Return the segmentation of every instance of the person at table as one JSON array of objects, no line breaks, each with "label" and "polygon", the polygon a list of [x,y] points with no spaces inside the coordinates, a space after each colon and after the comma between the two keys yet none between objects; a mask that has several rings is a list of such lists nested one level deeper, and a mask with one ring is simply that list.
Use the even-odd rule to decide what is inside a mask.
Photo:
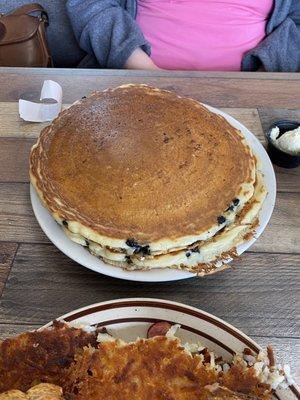
[{"label": "person at table", "polygon": [[187,70],[254,71],[258,69],[269,71],[300,71],[300,0],[292,0],[174,0],[67,0],[66,6],[78,43],[91,57],[95,57],[102,67],[113,68]]}]

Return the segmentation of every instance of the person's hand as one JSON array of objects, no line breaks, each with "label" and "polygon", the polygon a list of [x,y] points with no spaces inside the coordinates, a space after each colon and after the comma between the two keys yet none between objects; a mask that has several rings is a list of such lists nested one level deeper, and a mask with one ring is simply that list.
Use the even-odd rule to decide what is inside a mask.
[{"label": "person's hand", "polygon": [[124,66],[125,66],[126,69],[132,69],[151,70],[159,70],[160,68],[156,66],[154,62],[151,59],[141,48],[136,48],[127,60]]}]

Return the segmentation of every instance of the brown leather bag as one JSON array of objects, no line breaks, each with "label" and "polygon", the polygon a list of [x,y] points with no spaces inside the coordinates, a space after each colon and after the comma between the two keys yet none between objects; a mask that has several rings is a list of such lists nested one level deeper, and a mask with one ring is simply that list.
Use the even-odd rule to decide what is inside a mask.
[{"label": "brown leather bag", "polygon": [[[48,67],[52,66],[52,61],[46,39],[45,29],[48,24],[48,16],[42,6],[36,3],[32,3],[21,7],[8,14],[0,15],[0,66],[25,67]],[[38,13],[38,16],[33,16],[29,13]]]}]

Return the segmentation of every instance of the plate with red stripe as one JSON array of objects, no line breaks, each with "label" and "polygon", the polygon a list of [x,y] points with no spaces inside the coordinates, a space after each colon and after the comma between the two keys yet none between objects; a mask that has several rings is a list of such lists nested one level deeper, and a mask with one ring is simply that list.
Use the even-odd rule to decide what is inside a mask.
[{"label": "plate with red stripe", "polygon": [[[75,310],[58,318],[58,320],[62,320],[77,325],[97,325],[97,327],[105,327],[112,336],[116,338],[120,338],[128,342],[136,340],[139,337],[146,337],[150,326],[157,322],[164,321],[172,324],[179,324],[180,328],[176,333],[183,343],[193,343],[200,342],[209,349],[229,362],[235,353],[242,353],[245,347],[250,348],[257,355],[262,348],[253,340],[235,327],[224,321],[204,311],[190,306],[175,302],[165,300],[146,298],[130,298],[128,299],[121,299],[98,303]],[[276,397],[281,400],[300,399],[300,390],[296,385],[292,385],[286,390],[276,390]]]}]

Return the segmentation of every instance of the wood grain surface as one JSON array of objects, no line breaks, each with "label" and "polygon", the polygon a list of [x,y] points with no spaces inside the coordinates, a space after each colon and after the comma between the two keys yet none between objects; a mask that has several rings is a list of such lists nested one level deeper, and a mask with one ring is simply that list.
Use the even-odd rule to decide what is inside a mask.
[{"label": "wood grain surface", "polygon": [[2,295],[9,273],[11,269],[12,264],[14,260],[18,245],[17,243],[6,243],[0,242],[0,296]]},{"label": "wood grain surface", "polygon": [[277,198],[274,213],[265,231],[247,253],[232,263],[232,269],[209,277],[162,284],[126,282],[97,274],[82,267],[65,256],[51,244],[36,222],[31,206],[29,192],[28,161],[30,149],[45,124],[31,123],[19,119],[17,102],[20,97],[37,101],[42,83],[45,79],[53,79],[63,86],[65,107],[77,99],[95,89],[102,89],[130,82],[146,83],[177,92],[221,108],[247,126],[265,146],[265,133],[273,122],[282,119],[300,120],[300,74],[238,73],[216,73],[123,71],[41,70],[0,68],[0,332],[0,338],[38,327],[66,312],[96,302],[119,298],[134,297],[157,297],[181,302],[198,307],[228,321],[252,337],[261,345],[273,343],[279,358],[292,366],[295,378],[300,384],[300,214],[300,167],[291,170],[275,167],[277,182]]},{"label": "wood grain surface", "polygon": [[96,302],[125,297],[155,297],[179,301],[201,308],[226,320],[251,335],[298,337],[298,328],[297,309],[300,305],[297,289],[300,283],[300,275],[296,273],[300,262],[300,254],[269,254],[267,264],[265,254],[248,253],[235,263],[234,269],[202,279],[193,279],[180,281],[175,284],[171,282],[162,284],[126,282],[103,276],[83,268],[65,256],[51,244],[21,244],[6,284],[0,307],[0,323],[42,324],[73,309]]},{"label": "wood grain surface", "polygon": [[103,71],[91,70],[87,71],[64,69],[34,69],[0,68],[0,101],[15,101],[20,98],[38,100],[42,84],[45,79],[52,79],[61,84],[64,91],[64,101],[70,103],[95,90],[102,90],[107,88],[130,83],[143,83],[169,90],[175,90],[178,94],[192,97],[203,102],[220,107],[270,107],[300,109],[299,82],[299,75],[290,73],[271,74],[263,73],[229,73],[148,71]]}]

